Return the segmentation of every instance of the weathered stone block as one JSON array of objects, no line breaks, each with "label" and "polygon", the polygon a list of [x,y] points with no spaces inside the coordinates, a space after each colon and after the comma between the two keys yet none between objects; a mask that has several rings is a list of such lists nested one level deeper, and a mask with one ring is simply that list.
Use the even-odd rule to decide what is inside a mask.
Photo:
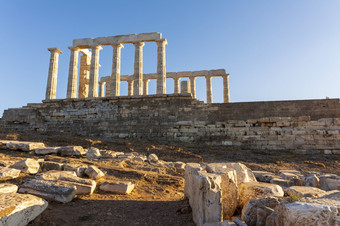
[{"label": "weathered stone block", "polygon": [[17,162],[10,166],[10,168],[18,169],[19,170],[24,173],[34,174],[38,173],[40,169],[40,165],[39,162],[33,159],[27,158],[29,159],[22,160]]},{"label": "weathered stone block", "polygon": [[130,182],[118,182],[109,181],[102,183],[100,186],[100,190],[101,190],[114,193],[121,194],[130,194],[134,188],[134,184]]},{"label": "weathered stone block", "polygon": [[0,194],[15,193],[17,192],[18,188],[18,186],[13,184],[6,183],[2,183],[1,185],[0,183]]}]

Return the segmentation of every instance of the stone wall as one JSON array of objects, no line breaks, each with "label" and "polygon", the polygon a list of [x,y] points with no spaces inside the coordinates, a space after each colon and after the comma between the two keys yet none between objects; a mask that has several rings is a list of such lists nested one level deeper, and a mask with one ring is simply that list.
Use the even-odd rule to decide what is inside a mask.
[{"label": "stone wall", "polygon": [[25,107],[6,110],[0,122],[0,132],[6,133],[11,132],[24,132],[35,131],[50,134],[62,133],[105,139],[138,139],[155,140],[163,142],[200,142],[208,144],[237,146],[254,149],[294,150],[302,153],[309,152],[316,153],[321,151],[330,154],[340,153],[340,118],[339,99],[284,101],[230,103],[222,104],[207,104],[192,98],[190,94],[173,94],[169,95],[152,95],[137,97],[118,97],[86,99],[69,99],[44,101],[40,104],[29,104]]}]

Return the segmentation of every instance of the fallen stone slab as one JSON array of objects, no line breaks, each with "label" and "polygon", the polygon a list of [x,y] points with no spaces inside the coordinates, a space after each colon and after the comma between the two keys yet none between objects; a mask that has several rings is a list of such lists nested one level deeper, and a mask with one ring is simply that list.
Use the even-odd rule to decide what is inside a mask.
[{"label": "fallen stone slab", "polygon": [[85,172],[85,171],[88,167],[87,165],[77,164],[64,164],[63,166],[63,170],[66,171],[71,171],[75,172],[78,177],[84,177],[86,175]]},{"label": "fallen stone slab", "polygon": [[60,202],[65,203],[69,202],[73,199],[76,194],[76,186],[71,185],[60,182],[51,181],[39,180],[34,179],[24,183],[19,189],[19,193],[27,193],[35,195],[46,199]]},{"label": "fallen stone slab", "polygon": [[242,163],[238,163],[228,162],[230,163],[225,163],[225,167],[228,168],[230,168],[235,170],[237,175],[237,184],[238,186],[242,183],[255,181],[255,182],[257,181],[255,176],[251,170],[243,164]]},{"label": "fallen stone slab", "polygon": [[101,190],[118,194],[130,194],[134,188],[134,184],[131,182],[118,182],[109,181],[102,183],[100,186],[100,190]]},{"label": "fallen stone slab", "polygon": [[5,147],[11,150],[15,150],[30,151],[34,150],[38,148],[45,148],[45,144],[40,142],[29,142],[15,141],[11,141],[13,142],[8,142]]},{"label": "fallen stone slab", "polygon": [[282,197],[284,196],[284,192],[282,188],[278,185],[274,184],[259,182],[245,182],[247,183],[242,183],[239,188],[239,206],[242,207],[251,199],[257,198],[272,197]]},{"label": "fallen stone slab", "polygon": [[56,162],[48,161],[45,161],[41,162],[41,165],[42,171],[46,171],[57,170],[61,171],[63,168],[63,166],[64,164]]},{"label": "fallen stone slab", "polygon": [[292,186],[290,187],[285,189],[285,191],[289,196],[296,197],[313,197],[315,198],[320,197],[326,194],[326,192],[325,191],[314,187],[298,186]]},{"label": "fallen stone slab", "polygon": [[44,148],[36,148],[34,152],[36,153],[34,154],[41,155],[57,154],[58,154],[58,153],[60,149],[60,147],[48,147]]},{"label": "fallen stone slab", "polygon": [[26,225],[33,220],[38,216],[47,208],[48,204],[44,199],[28,194],[8,193],[6,194],[0,194],[0,225],[9,226],[22,226]]},{"label": "fallen stone slab", "polygon": [[6,167],[0,167],[0,179],[12,179],[16,178],[20,176],[20,172],[21,172],[20,170]]},{"label": "fallen stone slab", "polygon": [[90,147],[90,149],[89,147],[86,155],[86,158],[91,159],[97,159],[101,158],[101,154],[99,149],[94,147]]},{"label": "fallen stone slab", "polygon": [[17,162],[10,166],[10,168],[18,169],[19,170],[24,173],[34,174],[38,173],[40,169],[40,165],[39,162],[34,159],[28,158],[29,159],[22,160]]},{"label": "fallen stone slab", "polygon": [[96,179],[100,178],[105,176],[105,174],[99,169],[95,166],[90,166],[85,170],[85,174],[91,178]]},{"label": "fallen stone slab", "polygon": [[277,176],[273,173],[265,171],[253,171],[253,173],[257,181],[261,182],[270,183],[271,180]]},{"label": "fallen stone slab", "polygon": [[303,177],[305,186],[315,187],[320,188],[320,181],[319,177],[315,174],[310,174],[308,175],[307,175]]},{"label": "fallen stone slab", "polygon": [[271,185],[272,184],[276,184],[283,187],[289,187],[291,185],[289,180],[284,179],[280,178],[278,178],[274,177],[274,178],[270,180]]},{"label": "fallen stone slab", "polygon": [[60,155],[63,156],[75,156],[80,157],[86,155],[87,151],[80,146],[67,146],[63,147],[60,147],[59,152]]},{"label": "fallen stone slab", "polygon": [[0,183],[0,194],[15,193],[17,192],[18,188],[18,186],[13,184],[6,183],[2,183],[1,185]]},{"label": "fallen stone slab", "polygon": [[76,173],[73,171],[62,171],[53,170],[49,171],[35,175],[35,178],[39,180],[51,180],[51,181],[55,180],[59,180],[61,176],[68,177],[68,176],[73,177],[71,176],[76,176]]}]

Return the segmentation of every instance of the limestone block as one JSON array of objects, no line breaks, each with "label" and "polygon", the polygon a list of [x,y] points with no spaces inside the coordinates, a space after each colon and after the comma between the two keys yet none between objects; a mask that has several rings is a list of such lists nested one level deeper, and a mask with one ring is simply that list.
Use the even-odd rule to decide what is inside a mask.
[{"label": "limestone block", "polygon": [[257,181],[262,182],[270,183],[271,180],[277,176],[273,173],[265,171],[252,171],[257,180]]},{"label": "limestone block", "polygon": [[6,183],[2,183],[2,185],[0,182],[0,194],[15,193],[17,192],[18,188],[18,186],[13,184]]},{"label": "limestone block", "polygon": [[275,178],[271,179],[270,183],[272,184],[276,184],[283,187],[289,187],[291,185],[289,180],[284,179],[280,178],[277,178],[273,177]]},{"label": "limestone block", "polygon": [[38,173],[40,169],[40,165],[39,162],[34,159],[28,158],[29,159],[22,160],[17,162],[10,166],[10,168],[18,169],[19,170],[24,173],[34,174]]},{"label": "limestone block", "polygon": [[42,172],[43,171],[58,170],[62,170],[63,168],[63,164],[61,163],[49,161],[45,161],[41,163]]},{"label": "limestone block", "polygon": [[101,156],[100,150],[99,149],[94,147],[90,147],[90,149],[89,147],[86,155],[86,158],[91,159],[99,159]]},{"label": "limestone block", "polygon": [[85,170],[85,174],[89,176],[90,178],[97,179],[105,176],[104,173],[95,166],[90,166]]},{"label": "limestone block", "polygon": [[21,171],[20,170],[6,167],[0,167],[0,179],[13,179],[19,177]]},{"label": "limestone block", "polygon": [[243,164],[239,163],[225,163],[226,167],[232,169],[233,169],[236,171],[237,179],[237,184],[238,186],[242,183],[256,181],[256,179],[252,171],[247,167]]},{"label": "limestone block", "polygon": [[175,161],[174,166],[177,170],[177,172],[182,173],[186,172],[185,171],[185,169],[186,163],[182,162],[176,162]]},{"label": "limestone block", "polygon": [[78,177],[84,177],[85,175],[85,171],[88,167],[87,165],[75,164],[64,164],[63,166],[63,170],[66,171],[74,171]]},{"label": "limestone block", "polygon": [[290,196],[301,197],[320,197],[324,195],[325,195],[326,192],[325,191],[314,187],[298,186],[292,186],[286,189],[285,188],[285,192]]},{"label": "limestone block", "polygon": [[303,178],[305,182],[304,181],[305,186],[314,187],[315,187],[319,188],[320,186],[320,181],[319,177],[315,174],[310,174],[303,177]]},{"label": "limestone block", "polygon": [[119,153],[121,152],[117,152],[106,150],[102,150],[100,151],[101,155],[101,158],[115,158],[117,155],[122,153],[123,152]]},{"label": "limestone block", "polygon": [[35,154],[40,155],[58,154],[58,152],[60,148],[61,147],[47,147],[45,148],[36,148],[35,150]]},{"label": "limestone block", "polygon": [[247,201],[254,198],[273,197],[282,197],[284,196],[284,192],[282,188],[279,185],[266,183],[258,182],[245,182],[247,183],[242,183],[239,187],[239,206],[242,207],[246,204]]},{"label": "limestone block", "polygon": [[118,182],[109,181],[102,183],[100,186],[100,190],[101,190],[118,194],[130,194],[134,188],[134,184],[131,182]]},{"label": "limestone block", "polygon": [[241,218],[245,221],[248,226],[257,225],[265,225],[266,218],[272,213],[274,208],[280,203],[280,199],[276,197],[268,197],[266,198],[260,198],[250,199],[243,208]]},{"label": "limestone block", "polygon": [[340,178],[334,178],[336,179],[330,178],[326,178],[326,179],[322,181],[324,182],[321,184],[325,185],[322,187],[327,189],[324,190],[328,191],[333,190],[340,190]]},{"label": "limestone block", "polygon": [[320,182],[320,188],[323,190],[328,191],[333,190],[337,190],[335,189],[331,189],[334,188],[333,184],[337,184],[333,182],[337,182],[335,181],[339,180],[337,175],[335,174],[324,174],[319,176]]},{"label": "limestone block", "polygon": [[72,177],[76,176],[76,173],[72,171],[64,171],[52,170],[47,172],[41,173],[36,175],[35,178],[39,180],[49,180],[53,181],[53,180],[57,181],[58,180],[62,177]]},{"label": "limestone block", "polygon": [[195,178],[198,172],[199,171],[203,170],[203,169],[200,164],[196,163],[187,163],[185,169],[185,173],[184,177],[185,181],[184,192],[185,195],[189,200],[193,198],[193,196],[196,192],[194,187],[193,186],[193,182],[197,183],[195,180]]},{"label": "limestone block", "polygon": [[82,156],[86,155],[86,152],[88,151],[84,150],[81,146],[67,146],[63,147],[60,147],[59,152],[61,156]]},{"label": "limestone block", "polygon": [[148,157],[149,164],[150,163],[157,163],[159,161],[157,155],[153,154],[150,154]]},{"label": "limestone block", "polygon": [[11,142],[8,142],[5,147],[11,150],[15,150],[30,151],[35,150],[37,148],[45,148],[45,144],[38,142],[27,142],[15,141]]},{"label": "limestone block", "polygon": [[10,193],[11,194],[0,194],[0,225],[9,226],[26,226],[29,222],[33,220],[38,216],[47,208],[48,204],[45,200],[35,196],[26,194]]},{"label": "limestone block", "polygon": [[19,192],[20,193],[27,193],[41,197],[46,199],[60,202],[65,203],[69,202],[73,199],[76,194],[76,187],[74,186],[68,185],[61,182],[38,180],[34,179],[26,182],[20,187]]}]

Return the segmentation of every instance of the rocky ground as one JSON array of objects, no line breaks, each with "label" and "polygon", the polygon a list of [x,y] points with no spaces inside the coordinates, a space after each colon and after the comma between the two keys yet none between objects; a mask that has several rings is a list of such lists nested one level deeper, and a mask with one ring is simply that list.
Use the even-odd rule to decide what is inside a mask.
[{"label": "rocky ground", "polygon": [[[241,162],[253,170],[261,170],[272,172],[276,174],[283,169],[297,170],[305,175],[312,173],[330,173],[340,175],[340,155],[300,155],[289,152],[254,150],[243,150],[234,148],[194,145],[173,144],[169,145],[159,144],[154,142],[140,141],[126,142],[128,141],[114,142],[87,139],[76,137],[46,136],[31,134],[27,135],[9,134],[0,134],[0,139],[8,139],[38,141],[43,142],[48,146],[61,146],[78,145],[84,148],[95,147],[101,150],[108,150],[116,152],[123,152],[128,157],[132,152],[136,156],[148,156],[155,153],[161,161],[154,163],[134,161],[131,157],[90,159],[83,157],[63,157],[55,155],[36,155],[28,152],[16,151],[0,148],[0,165],[6,166],[20,160],[30,158],[65,164],[75,164],[92,165],[98,167],[106,176],[96,179],[97,185],[107,181],[129,181],[135,183],[135,188],[129,195],[119,195],[103,191],[97,188],[92,195],[79,195],[70,202],[64,204],[59,202],[50,201],[46,210],[29,225],[161,225],[194,225],[188,202],[184,197],[184,185],[183,170],[169,163],[184,162],[210,163],[215,162]],[[32,179],[34,175],[21,173],[20,177],[6,181],[19,186]]]}]

